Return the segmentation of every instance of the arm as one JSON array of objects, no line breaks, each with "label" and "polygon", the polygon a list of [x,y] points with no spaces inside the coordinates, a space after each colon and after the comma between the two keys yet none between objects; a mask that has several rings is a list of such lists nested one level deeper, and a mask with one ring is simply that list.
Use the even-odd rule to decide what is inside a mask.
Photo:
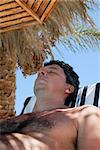
[{"label": "arm", "polygon": [[11,133],[13,134],[9,134],[0,136],[0,150],[34,150],[36,149],[41,150],[39,149],[44,150],[48,150],[48,145],[46,144],[41,140],[38,139],[40,138],[35,138],[40,136],[40,133],[39,136],[36,132],[36,134],[32,133],[23,134],[17,133]]},{"label": "arm", "polygon": [[78,130],[78,142],[77,146],[78,146],[77,150],[100,150],[100,110],[95,108],[96,107],[89,107],[85,109],[84,109],[79,116],[79,120],[78,121],[79,125]]}]

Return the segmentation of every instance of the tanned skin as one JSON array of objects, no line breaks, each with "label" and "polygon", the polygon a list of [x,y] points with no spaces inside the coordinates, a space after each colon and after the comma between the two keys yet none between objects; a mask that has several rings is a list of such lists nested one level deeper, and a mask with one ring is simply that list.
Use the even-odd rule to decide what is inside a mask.
[{"label": "tanned skin", "polygon": [[[35,83],[35,89],[34,87],[35,94],[37,98],[37,101],[35,109],[33,113],[26,114],[9,119],[0,122],[0,128],[1,132],[0,139],[0,149],[3,150],[58,150],[100,150],[100,111],[98,108],[91,106],[85,106],[70,108],[66,108],[68,107],[64,106],[64,101],[65,97],[69,95],[74,89],[72,85],[68,84],[65,80],[65,76],[63,71],[59,66],[55,65],[50,65],[52,66],[43,67],[40,71]],[[59,85],[58,83],[59,80]]]},{"label": "tanned skin", "polygon": [[[100,149],[100,133],[99,135],[100,127],[100,114],[99,109],[96,108],[91,106],[81,106],[83,107],[68,109],[59,109],[41,112],[42,113],[36,113],[26,114],[12,119],[8,119],[7,121],[0,123],[1,128],[0,145],[1,149],[4,150],[25,150],[23,149],[33,150],[36,148],[39,150],[43,149],[44,150],[95,150],[93,149],[98,150]],[[13,126],[8,126],[11,125]]]}]

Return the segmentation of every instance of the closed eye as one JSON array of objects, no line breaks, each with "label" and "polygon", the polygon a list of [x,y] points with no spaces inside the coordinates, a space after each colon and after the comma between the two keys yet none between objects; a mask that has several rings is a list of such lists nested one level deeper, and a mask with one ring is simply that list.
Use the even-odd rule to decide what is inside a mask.
[{"label": "closed eye", "polygon": [[58,72],[55,71],[57,70],[52,69],[48,69],[48,73],[49,73],[57,74],[58,76]]}]

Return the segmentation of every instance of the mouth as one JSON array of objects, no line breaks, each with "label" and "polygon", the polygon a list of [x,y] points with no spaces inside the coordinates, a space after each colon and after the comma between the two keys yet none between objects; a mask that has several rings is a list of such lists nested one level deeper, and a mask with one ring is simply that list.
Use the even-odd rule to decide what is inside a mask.
[{"label": "mouth", "polygon": [[43,83],[47,82],[47,79],[43,77],[41,77],[37,79],[38,83]]}]

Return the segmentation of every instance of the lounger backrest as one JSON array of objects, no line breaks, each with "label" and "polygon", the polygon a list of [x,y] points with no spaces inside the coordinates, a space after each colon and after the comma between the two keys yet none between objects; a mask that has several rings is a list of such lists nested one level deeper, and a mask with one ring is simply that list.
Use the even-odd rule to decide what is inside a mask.
[{"label": "lounger backrest", "polygon": [[96,84],[87,85],[89,86],[82,87],[79,89],[78,94],[76,100],[76,106],[80,106],[83,105],[88,104],[96,106],[100,108],[100,83],[94,83]]},{"label": "lounger backrest", "polygon": [[[96,83],[86,86],[80,88],[78,92],[78,94],[76,100],[75,106],[80,106],[88,104],[93,105],[94,105],[100,108],[100,83]],[[22,110],[21,114],[26,113],[32,112],[36,102],[36,98],[34,95],[33,97],[29,97],[25,100],[23,109]]]}]

